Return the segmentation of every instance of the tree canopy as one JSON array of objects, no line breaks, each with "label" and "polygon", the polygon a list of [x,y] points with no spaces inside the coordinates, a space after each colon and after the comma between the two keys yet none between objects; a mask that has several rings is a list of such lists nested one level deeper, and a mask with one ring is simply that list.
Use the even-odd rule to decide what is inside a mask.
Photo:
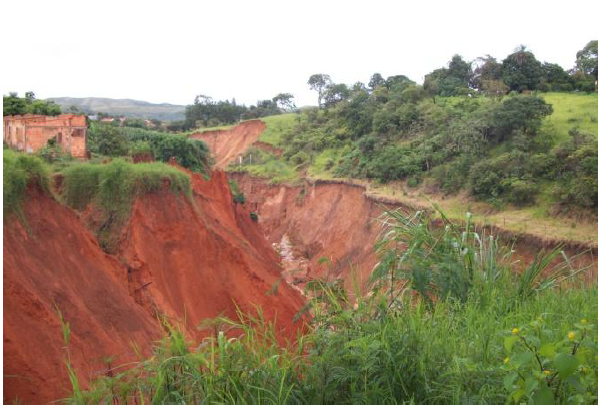
[{"label": "tree canopy", "polygon": [[34,114],[55,116],[61,114],[61,110],[60,106],[51,101],[41,100],[36,99],[34,92],[26,92],[24,98],[20,98],[16,92],[12,92],[8,95],[3,95],[3,116],[13,115]]},{"label": "tree canopy", "polygon": [[310,88],[318,93],[318,106],[321,107],[323,99],[324,99],[325,93],[327,89],[332,83],[330,76],[325,74],[314,74],[309,77],[307,84],[311,87]]},{"label": "tree canopy", "polygon": [[577,52],[576,57],[576,65],[577,69],[587,75],[593,75],[598,81],[598,40],[592,40],[581,50]]}]

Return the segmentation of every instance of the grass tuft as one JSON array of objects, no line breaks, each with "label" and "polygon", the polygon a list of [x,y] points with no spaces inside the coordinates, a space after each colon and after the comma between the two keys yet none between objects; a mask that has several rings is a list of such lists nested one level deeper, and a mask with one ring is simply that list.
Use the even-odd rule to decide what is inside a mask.
[{"label": "grass tuft", "polygon": [[15,212],[21,217],[21,211],[20,206],[27,188],[28,184],[33,183],[47,191],[49,187],[49,173],[47,167],[41,159],[24,153],[20,153],[7,149],[3,149],[3,212],[4,218]]},{"label": "grass tuft", "polygon": [[95,164],[85,163],[75,164],[62,171],[63,179],[61,196],[65,203],[76,210],[84,210],[90,203],[103,212],[96,234],[103,248],[110,251],[115,243],[114,238],[129,215],[131,205],[136,196],[160,191],[164,186],[168,185],[171,192],[175,194],[183,194],[187,197],[191,197],[191,187],[189,175],[171,166],[159,162],[133,164],[122,159],[115,159],[107,164]]}]

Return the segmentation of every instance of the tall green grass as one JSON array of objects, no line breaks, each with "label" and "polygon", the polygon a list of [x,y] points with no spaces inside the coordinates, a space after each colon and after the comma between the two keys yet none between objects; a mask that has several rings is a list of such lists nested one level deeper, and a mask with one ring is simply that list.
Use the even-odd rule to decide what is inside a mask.
[{"label": "tall green grass", "polygon": [[252,147],[245,152],[243,156],[243,160],[242,164],[234,162],[228,166],[228,170],[233,171],[246,171],[254,176],[271,179],[271,183],[277,183],[296,180],[298,176],[294,166],[290,163],[285,161],[273,154],[254,147]]},{"label": "tall green grass", "polygon": [[3,216],[5,217],[15,212],[21,217],[20,206],[29,183],[34,183],[44,190],[48,190],[49,184],[49,172],[46,166],[42,160],[34,156],[16,152],[5,148],[3,151]]},{"label": "tall green grass", "polygon": [[540,94],[544,97],[546,102],[552,104],[553,110],[553,114],[545,119],[543,123],[543,127],[553,134],[556,142],[560,142],[568,139],[569,131],[574,128],[578,128],[580,132],[591,134],[598,138],[598,93],[589,94],[577,93],[562,93],[552,92]]},{"label": "tall green grass", "polygon": [[294,127],[300,114],[292,113],[283,114],[270,116],[259,118],[266,124],[266,128],[259,137],[259,141],[266,142],[276,147],[280,146],[282,135],[290,130]]},{"label": "tall green grass", "polygon": [[101,221],[96,233],[103,248],[110,251],[114,244],[115,235],[129,216],[131,206],[136,196],[157,192],[164,188],[175,194],[184,194],[187,198],[191,196],[190,176],[171,166],[159,162],[134,164],[121,159],[115,159],[107,164],[97,164],[83,163],[75,164],[63,170],[63,180],[61,188],[61,198],[68,205],[77,210],[83,210],[91,203],[102,212]]},{"label": "tall green grass", "polygon": [[[339,282],[311,281],[306,286],[310,301],[299,313],[306,316],[307,332],[285,348],[274,339],[274,326],[263,319],[260,309],[256,314],[240,315],[237,322],[219,317],[214,324],[214,333],[199,344],[188,343],[180,330],[164,322],[168,334],[155,348],[153,356],[111,378],[99,378],[81,398],[87,403],[254,404],[476,404],[532,403],[552,398],[557,403],[596,403],[598,399],[597,378],[597,288],[574,284],[562,288],[560,282],[575,273],[570,267],[548,276],[546,256],[539,257],[530,268],[529,278],[516,273],[508,256],[510,250],[499,245],[495,238],[475,233],[468,218],[466,225],[453,225],[442,215],[445,226],[436,230],[425,226],[426,219],[419,214],[387,214],[381,219],[384,230],[377,247],[382,265],[394,254],[392,266],[412,274],[394,273],[394,278],[377,267],[367,295],[356,285],[354,300]],[[526,353],[521,342],[542,344],[542,348]],[[418,280],[426,281],[426,291],[411,290]],[[460,288],[444,276],[467,279]],[[523,288],[534,289],[528,295],[520,294]]]}]

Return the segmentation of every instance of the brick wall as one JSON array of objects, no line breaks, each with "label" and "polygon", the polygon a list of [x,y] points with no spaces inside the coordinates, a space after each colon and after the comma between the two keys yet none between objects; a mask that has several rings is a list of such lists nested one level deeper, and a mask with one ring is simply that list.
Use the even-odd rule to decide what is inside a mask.
[{"label": "brick wall", "polygon": [[49,139],[55,139],[57,144],[61,146],[63,151],[70,154],[74,157],[82,158],[86,156],[87,144],[87,134],[86,119],[85,115],[66,114],[57,116],[50,116],[26,114],[27,115],[5,116],[3,119],[3,139],[9,146],[18,150],[33,153],[45,147]]}]

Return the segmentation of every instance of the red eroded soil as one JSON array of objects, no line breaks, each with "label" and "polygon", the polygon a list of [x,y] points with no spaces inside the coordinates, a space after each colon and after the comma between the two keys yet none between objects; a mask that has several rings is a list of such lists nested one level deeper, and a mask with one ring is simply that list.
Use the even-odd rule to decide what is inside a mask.
[{"label": "red eroded soil", "polygon": [[[348,279],[352,266],[361,282],[366,282],[377,260],[372,247],[382,227],[373,220],[383,212],[383,205],[366,198],[362,189],[344,184],[305,184],[301,186],[271,185],[261,179],[252,177],[245,173],[230,173],[230,177],[236,180],[250,206],[258,213],[260,223],[270,243],[280,243],[285,234],[294,246],[297,257],[307,258],[305,278],[327,277],[344,279],[349,289],[352,282]],[[317,263],[323,256],[330,260],[330,270],[325,263]]]},{"label": "red eroded soil", "polygon": [[233,203],[226,174],[216,170],[208,182],[197,174],[192,174],[194,207],[187,199],[168,193],[149,195],[136,200],[124,238],[120,244],[118,256],[128,267],[130,280],[129,284],[136,300],[151,312],[156,307],[168,316],[185,318],[190,335],[198,339],[203,335],[193,329],[204,319],[222,315],[236,319],[236,305],[244,312],[253,312],[260,306],[266,319],[276,321],[277,338],[294,338],[299,325],[293,324],[293,317],[303,305],[303,300],[299,293],[285,284],[280,285],[277,294],[267,295],[273,284],[279,280],[281,269],[278,256],[265,240],[257,223],[251,220],[250,211],[243,205]]},{"label": "red eroded soil", "polygon": [[266,126],[261,120],[250,120],[241,123],[229,129],[209,131],[193,134],[189,137],[206,142],[214,157],[215,161],[215,167],[219,169],[225,169],[229,163],[245,152],[250,146],[256,142]]},{"label": "red eroded soil", "polygon": [[126,284],[126,269],[113,257],[103,253],[93,235],[84,228],[76,213],[60,204],[36,188],[31,188],[22,208],[27,227],[22,226],[14,215],[4,222],[3,263],[3,347],[4,403],[48,403],[69,395],[69,380],[64,362],[65,352],[59,320],[55,307],[59,309],[71,327],[70,356],[82,386],[88,386],[88,379],[109,369],[103,358],[113,356],[112,366],[138,360],[129,343],[135,342],[145,354],[150,352],[151,342],[161,336],[160,330],[152,317],[129,296]]},{"label": "red eroded soil", "polygon": [[[274,322],[278,341],[294,340],[303,322],[294,323],[293,318],[305,301],[299,291],[281,282],[275,294],[266,294],[281,277],[280,258],[265,239],[258,223],[251,219],[249,207],[234,204],[225,172],[215,171],[210,181],[192,173],[193,194],[191,199],[165,191],[140,197],[134,202],[130,219],[124,228],[116,247],[116,256],[104,254],[92,234],[84,227],[95,212],[88,210],[79,215],[39,190],[31,189],[22,208],[28,227],[22,227],[14,216],[4,223],[4,402],[48,403],[69,395],[70,386],[63,360],[65,354],[59,320],[54,308],[55,303],[71,327],[71,359],[84,389],[89,379],[104,373],[110,368],[104,358],[113,356],[112,367],[138,359],[131,350],[130,342],[136,343],[146,357],[150,354],[153,341],[163,337],[155,316],[158,312],[176,322],[186,320],[185,331],[195,347],[208,332],[195,329],[203,319],[222,315],[236,320],[237,305],[243,313],[256,313],[256,307],[261,307],[266,321]],[[229,336],[238,335],[237,331],[226,331]]]},{"label": "red eroded soil", "polygon": [[255,147],[259,149],[270,153],[276,156],[281,157],[283,152],[282,149],[277,148],[275,147],[271,144],[264,142],[257,140],[259,141],[257,141],[253,143],[253,147]]},{"label": "red eroded soil", "polygon": [[[250,207],[258,213],[260,223],[269,242],[282,244],[290,241],[297,259],[307,259],[302,264],[305,269],[295,275],[303,279],[323,277],[344,279],[347,288],[351,289],[350,273],[352,269],[361,284],[366,283],[377,261],[372,247],[383,227],[375,220],[387,209],[400,208],[412,212],[416,211],[400,202],[385,202],[366,195],[364,187],[338,182],[317,181],[313,183],[305,182],[300,186],[274,185],[243,172],[230,172],[229,178],[236,180]],[[509,242],[515,241],[516,256],[524,263],[517,265],[518,270],[532,262],[536,254],[543,248],[549,252],[560,242],[549,242],[530,235],[515,237],[507,231],[495,229],[494,234]],[[573,268],[590,267],[581,277],[588,282],[597,282],[597,248],[588,248],[578,243],[564,242],[568,257],[586,252],[573,262]],[[325,263],[318,264],[322,256],[330,260],[330,270]],[[564,262],[559,256],[554,263]],[[485,228],[488,233],[493,228]]]}]

